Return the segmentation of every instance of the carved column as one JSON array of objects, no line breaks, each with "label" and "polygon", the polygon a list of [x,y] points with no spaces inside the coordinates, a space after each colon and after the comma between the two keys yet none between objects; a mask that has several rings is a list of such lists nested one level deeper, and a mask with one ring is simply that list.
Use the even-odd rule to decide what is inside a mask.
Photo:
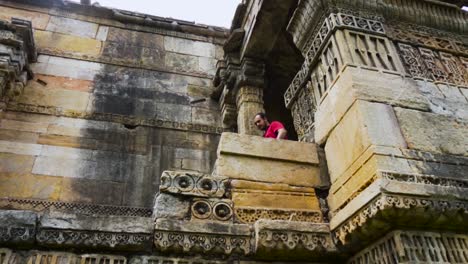
[{"label": "carved column", "polygon": [[28,79],[32,78],[32,73],[29,68],[29,63],[35,61],[37,56],[33,38],[31,22],[13,18],[11,22],[4,21],[0,20],[0,110],[5,109],[7,103],[17,97],[21,94]]},{"label": "carved column", "polygon": [[238,116],[237,114],[238,133],[250,135],[260,135],[263,133],[257,129],[254,124],[253,121],[255,114],[264,111],[263,102],[264,73],[265,71],[263,63],[249,59],[244,59],[241,66],[241,71],[237,79],[236,90],[237,90],[236,101]]}]

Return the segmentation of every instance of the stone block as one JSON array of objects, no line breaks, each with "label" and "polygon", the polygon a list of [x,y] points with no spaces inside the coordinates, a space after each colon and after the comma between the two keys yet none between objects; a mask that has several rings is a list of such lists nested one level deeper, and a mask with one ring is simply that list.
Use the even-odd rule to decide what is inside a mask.
[{"label": "stone block", "polygon": [[36,213],[28,211],[10,210],[0,210],[0,235],[0,243],[5,244],[15,244],[26,245],[34,243],[35,239],[36,227],[36,223],[37,217]]},{"label": "stone block", "polygon": [[435,153],[443,153],[447,154],[468,156],[468,139],[466,135],[468,135],[468,122],[462,120],[458,120],[452,117],[402,108],[395,108],[396,115],[401,128],[402,133],[408,144],[409,148],[418,150],[427,151]]},{"label": "stone block", "polygon": [[199,72],[199,58],[195,56],[188,55],[168,52],[165,56],[165,66],[169,69],[176,71],[187,72]]},{"label": "stone block", "polygon": [[186,197],[176,196],[172,194],[159,193],[156,197],[154,204],[153,213],[153,218],[156,219],[162,218],[173,219],[181,220],[188,219],[190,214],[190,200]]},{"label": "stone block", "polygon": [[38,84],[30,83],[31,84],[26,86],[22,95],[18,98],[18,102],[25,104],[32,105],[51,106],[60,108],[64,110],[74,111],[81,112],[85,112],[89,101],[89,93],[85,92],[76,91],[60,89],[51,89],[42,87]]},{"label": "stone block", "polygon": [[228,133],[226,132],[222,134],[218,148],[218,156],[223,155],[221,154],[248,156],[258,158],[268,159],[310,164],[319,164],[316,144],[283,140],[279,140],[262,138],[257,136],[242,135],[235,133]]},{"label": "stone block", "polygon": [[11,21],[12,18],[17,18],[27,20],[32,22],[32,24],[33,28],[43,30],[45,29],[49,21],[50,17],[49,15],[41,12],[38,12],[30,11],[2,6],[1,10],[0,11],[0,19],[4,20]]},{"label": "stone block", "polygon": [[439,83],[437,86],[447,100],[454,102],[460,102],[465,103],[467,102],[466,99],[461,92],[457,86],[453,86],[445,84]]},{"label": "stone block", "polygon": [[4,119],[0,121],[0,128],[3,129],[14,130],[28,132],[41,133],[45,133],[47,130],[48,124],[46,123],[37,123],[20,121]]},{"label": "stone block", "polygon": [[24,132],[16,130],[4,129],[0,129],[0,140],[7,141],[19,142],[30,143],[36,143],[38,139],[39,135],[38,133],[30,132]]},{"label": "stone block", "polygon": [[168,36],[164,36],[164,46],[166,51],[203,57],[214,58],[216,50],[214,44],[204,42],[196,41]]},{"label": "stone block", "polygon": [[95,151],[87,149],[76,148],[64,147],[57,146],[43,145],[41,151],[39,155],[45,157],[52,157],[66,159],[90,160],[93,160],[93,156],[95,152]]},{"label": "stone block", "polygon": [[401,133],[394,113],[392,107],[388,105],[357,100],[333,130],[328,139],[325,146],[325,152],[327,159],[328,169],[332,183],[360,156],[372,145],[387,146],[406,148],[406,143]]},{"label": "stone block", "polygon": [[63,178],[62,186],[62,190],[60,194],[60,201],[69,202],[81,202],[114,205],[121,205],[125,189],[125,185],[122,183],[118,183],[110,181],[104,181],[83,179],[71,178]]},{"label": "stone block", "polygon": [[[39,74],[35,74],[35,81],[40,80],[46,83],[46,87],[52,89],[62,89],[78,91],[85,92],[90,92],[93,86],[93,82],[88,80],[80,80],[67,77],[52,76]],[[38,86],[34,85],[35,87],[39,88]]]},{"label": "stone block", "polygon": [[316,126],[315,133],[315,141],[319,144],[324,144],[333,128],[337,125],[348,110],[357,99],[382,103],[416,109],[425,110],[429,110],[429,105],[426,99],[418,88],[418,82],[412,79],[401,77],[403,76],[388,73],[384,73],[360,68],[347,67],[340,75],[335,84],[331,87],[319,106],[315,115],[315,122]]},{"label": "stone block", "polygon": [[74,36],[51,32],[45,31],[36,30],[34,34],[35,38],[35,41],[39,51],[56,55],[70,55],[87,58],[95,58],[99,56],[101,51],[102,43],[98,40]]},{"label": "stone block", "polygon": [[67,147],[81,148],[88,149],[96,149],[97,147],[97,141],[94,139],[67,136],[57,135],[40,135],[38,140],[38,144],[58,146]]},{"label": "stone block", "polygon": [[2,197],[19,198],[27,198],[51,200],[58,200],[61,191],[62,181],[62,177],[50,177],[46,176],[21,173],[0,173],[0,180],[2,183],[0,190]]},{"label": "stone block", "polygon": [[87,22],[85,21],[62,17],[51,16],[48,24],[45,30],[49,31],[66,34],[82,37],[95,38],[96,36],[99,25],[94,23]]},{"label": "stone block", "polygon": [[25,143],[17,142],[6,141],[0,140],[0,152],[7,153],[22,155],[25,155],[36,156],[40,154],[42,149],[42,145]]},{"label": "stone block", "polygon": [[213,76],[216,74],[216,66],[217,60],[215,59],[203,57],[200,57],[199,60],[199,69],[200,71]]},{"label": "stone block", "polygon": [[39,74],[54,76],[73,78],[72,79],[93,81],[98,73],[100,72],[103,67],[103,65],[99,63],[85,61],[73,59],[44,55],[38,55],[38,63],[31,64],[31,67],[34,73]]},{"label": "stone block", "polygon": [[220,115],[219,111],[208,109],[196,107],[192,107],[191,114],[192,118],[192,122],[194,123],[212,126],[219,126],[220,124]]},{"label": "stone block", "polygon": [[164,46],[164,37],[160,35],[156,34],[142,32],[138,31],[123,29],[121,28],[109,27],[107,37],[107,41],[112,42],[122,43],[122,44],[140,47],[155,48],[162,50]]},{"label": "stone block", "polygon": [[313,210],[320,211],[319,201],[314,192],[310,193],[298,193],[276,192],[262,192],[258,191],[246,192],[238,192],[234,190],[232,192],[232,200],[236,207],[244,207],[261,208],[275,210],[275,209],[290,210],[304,210],[302,211]]},{"label": "stone block", "polygon": [[45,157],[41,156],[37,158],[32,171],[33,173],[38,174],[53,176],[57,176],[73,178],[79,178],[96,179],[97,162],[77,159],[56,158],[50,157]]},{"label": "stone block", "polygon": [[30,173],[32,169],[33,163],[34,165],[35,156],[23,155],[12,154],[6,153],[0,153],[0,172],[5,173],[3,172],[25,173]]},{"label": "stone block", "polygon": [[282,161],[273,161],[265,159],[253,158],[246,156],[222,155],[224,156],[218,156],[213,174],[229,178],[274,183],[282,183],[297,186],[314,187],[321,186],[320,175],[319,168],[308,164],[294,163]]},{"label": "stone block", "polygon": [[109,28],[108,26],[104,26],[100,25],[98,31],[96,35],[96,40],[105,41],[106,41],[108,36]]}]

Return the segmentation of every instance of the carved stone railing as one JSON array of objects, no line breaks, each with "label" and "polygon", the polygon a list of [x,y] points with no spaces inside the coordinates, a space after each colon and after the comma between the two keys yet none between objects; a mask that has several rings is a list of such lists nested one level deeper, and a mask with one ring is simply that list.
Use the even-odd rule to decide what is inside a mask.
[{"label": "carved stone railing", "polygon": [[0,109],[5,109],[8,102],[15,99],[17,97],[22,93],[27,81],[32,78],[32,73],[29,67],[29,64],[36,61],[37,56],[35,46],[31,22],[13,18],[11,22],[0,20],[0,105]]}]

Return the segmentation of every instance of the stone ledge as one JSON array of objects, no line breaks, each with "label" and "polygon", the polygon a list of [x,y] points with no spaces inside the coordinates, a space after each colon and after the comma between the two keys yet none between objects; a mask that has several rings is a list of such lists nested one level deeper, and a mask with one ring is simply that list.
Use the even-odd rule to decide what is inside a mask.
[{"label": "stone ledge", "polygon": [[218,156],[224,154],[246,156],[257,158],[286,161],[297,163],[303,163],[317,165],[319,162],[317,149],[315,144],[300,142],[285,140],[279,140],[264,138],[257,136],[242,135],[235,133],[228,133],[226,132],[222,134],[218,148]]}]

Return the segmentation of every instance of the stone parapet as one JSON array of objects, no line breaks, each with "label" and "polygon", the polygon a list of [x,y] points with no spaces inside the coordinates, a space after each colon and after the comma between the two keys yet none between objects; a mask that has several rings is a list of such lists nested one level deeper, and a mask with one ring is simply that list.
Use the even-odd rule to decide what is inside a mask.
[{"label": "stone parapet", "polygon": [[264,182],[279,184],[288,184],[294,186],[316,187],[326,185],[326,182],[322,180],[318,165],[319,161],[315,144],[297,142],[285,140],[266,139],[256,136],[239,135],[232,133],[223,133],[218,148],[218,157],[213,174],[235,179]]}]

